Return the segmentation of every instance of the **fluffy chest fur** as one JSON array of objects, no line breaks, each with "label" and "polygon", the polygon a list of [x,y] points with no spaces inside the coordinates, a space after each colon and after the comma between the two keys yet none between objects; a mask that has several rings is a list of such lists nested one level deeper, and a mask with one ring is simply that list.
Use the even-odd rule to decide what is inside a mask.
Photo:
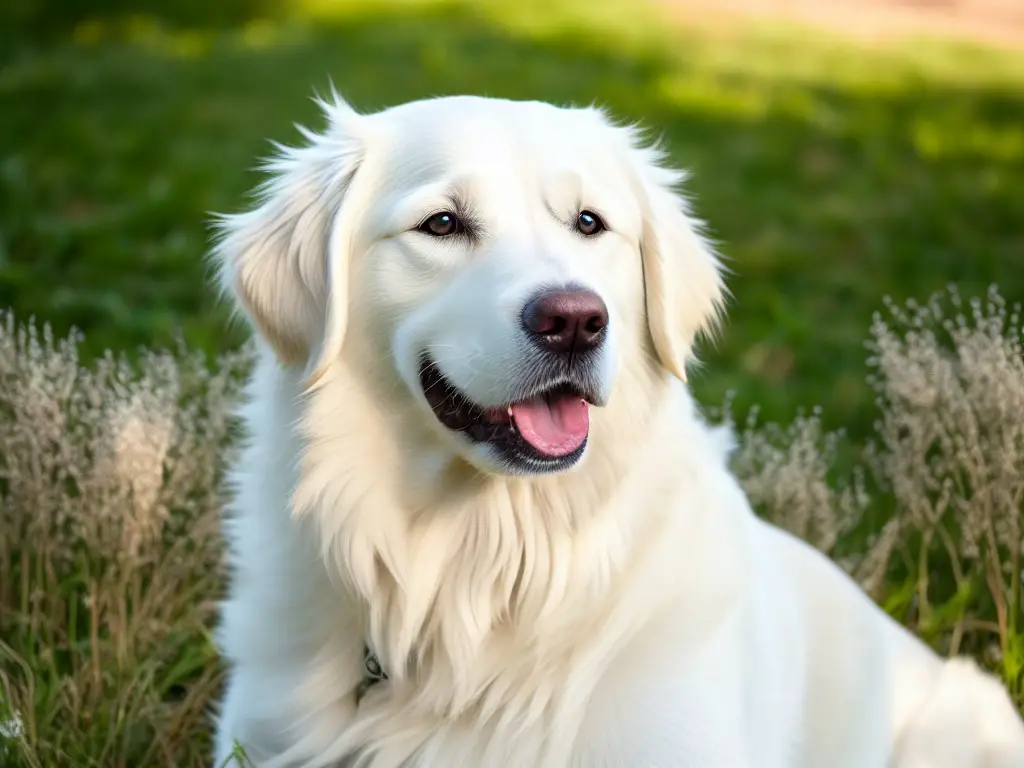
[{"label": "fluffy chest fur", "polygon": [[[362,421],[380,419],[379,404],[367,402],[308,409],[295,405],[294,378],[266,359],[252,383],[259,394],[245,414],[253,436],[235,479],[239,491],[229,529],[233,578],[232,599],[225,605],[222,637],[231,639],[226,650],[239,666],[263,664],[261,676],[278,680],[279,690],[265,692],[268,727],[254,742],[265,741],[268,755],[291,743],[296,757],[316,756],[328,762],[361,753],[374,765],[401,765],[409,756],[439,750],[439,755],[487,755],[486,765],[526,765],[570,746],[602,674],[649,620],[678,598],[682,583],[709,577],[708,563],[680,560],[686,541],[705,534],[701,514],[679,515],[680,508],[708,508],[707,496],[726,478],[721,447],[699,422],[682,388],[670,387],[652,433],[674,432],[676,449],[652,451],[636,464],[646,470],[632,476],[614,471],[616,457],[597,454],[587,460],[609,468],[551,485],[431,473],[429,456],[420,467],[397,455],[389,456],[362,432]],[[356,704],[364,642],[374,648],[390,677]],[[416,477],[420,507],[409,507],[396,492],[406,477]],[[676,467],[662,482],[653,482],[647,472],[652,465]],[[441,508],[428,502],[444,488]]]}]

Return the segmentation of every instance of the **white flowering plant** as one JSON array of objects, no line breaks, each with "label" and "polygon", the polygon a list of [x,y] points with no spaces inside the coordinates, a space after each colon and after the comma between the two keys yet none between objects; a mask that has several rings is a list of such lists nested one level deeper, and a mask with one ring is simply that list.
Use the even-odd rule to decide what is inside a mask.
[{"label": "white flowering plant", "polygon": [[[231,415],[251,360],[249,348],[210,361],[181,347],[173,352],[141,352],[134,361],[111,354],[86,367],[77,358],[78,333],[59,340],[46,328],[20,324],[9,314],[0,316],[0,755],[7,766],[207,765],[211,703],[221,676],[210,634],[223,574],[219,529],[224,467],[238,443]],[[862,454],[851,448],[842,432],[829,432],[816,409],[785,426],[759,423],[756,410],[744,422],[731,462],[757,512],[816,546],[843,566],[884,608],[945,654],[970,653],[1000,675],[1019,703],[1024,703],[1024,609],[1021,597],[1022,515],[1024,511],[1024,360],[1020,315],[993,288],[986,297],[964,303],[955,290],[922,304],[890,305],[871,324],[868,362],[879,408],[874,440]],[[728,402],[723,417],[733,423]]]}]

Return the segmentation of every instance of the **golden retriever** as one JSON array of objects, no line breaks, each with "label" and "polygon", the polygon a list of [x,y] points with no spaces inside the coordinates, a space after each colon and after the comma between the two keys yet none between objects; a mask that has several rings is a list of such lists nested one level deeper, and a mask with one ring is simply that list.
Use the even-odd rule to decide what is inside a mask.
[{"label": "golden retriever", "polygon": [[471,97],[434,98],[360,115],[338,97],[323,104],[327,126],[300,148],[281,148],[253,210],[220,218],[214,257],[224,289],[255,328],[261,350],[243,414],[249,442],[233,469],[234,498],[225,522],[232,574],[217,637],[230,672],[217,723],[216,764],[242,754],[257,766],[404,766],[715,768],[1007,768],[1024,766],[1024,727],[1002,687],[967,661],[945,662],[883,613],[828,558],[756,517],[728,467],[729,436],[703,422],[684,383],[695,337],[714,325],[725,297],[722,266],[676,189],[683,178],[634,128],[615,124],[601,110]]}]

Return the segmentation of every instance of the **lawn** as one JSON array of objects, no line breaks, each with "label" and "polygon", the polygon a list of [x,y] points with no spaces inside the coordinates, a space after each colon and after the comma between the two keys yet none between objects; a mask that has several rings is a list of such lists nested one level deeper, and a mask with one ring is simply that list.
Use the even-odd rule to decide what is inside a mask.
[{"label": "lawn", "polygon": [[823,406],[827,424],[864,437],[875,415],[867,386],[863,332],[884,297],[923,297],[953,281],[972,294],[996,281],[1010,300],[1024,295],[1024,56],[932,43],[872,51],[791,29],[699,30],[658,25],[643,12],[624,22],[622,3],[610,3],[598,14],[561,3],[516,3],[514,12],[482,4],[405,2],[317,7],[285,22],[250,22],[236,29],[163,32],[151,22],[80,24],[69,42],[11,47],[0,78],[0,303],[50,321],[59,333],[74,324],[87,333],[87,351],[166,345],[180,332],[190,344],[212,351],[239,344],[242,331],[227,326],[204,269],[208,212],[238,209],[258,177],[250,170],[269,149],[268,139],[296,140],[292,123],[318,120],[309,95],[333,81],[357,107],[370,111],[408,99],[458,92],[608,105],[621,118],[642,121],[662,133],[678,162],[694,172],[690,189],[735,272],[730,282],[735,298],[721,343],[704,351],[707,368],[693,381],[702,400],[717,402],[733,388],[740,410],[759,402],[766,416],[787,421],[800,407]]},{"label": "lawn", "polygon": [[[842,496],[822,483],[837,455],[851,457],[871,436],[889,436],[892,457],[901,451],[899,429],[874,431],[880,413],[868,377],[866,336],[883,299],[922,299],[954,282],[965,296],[982,295],[993,282],[1010,303],[1024,298],[1024,54],[936,41],[864,46],[791,26],[693,26],[626,1],[528,0],[506,4],[425,0],[308,0],[270,18],[243,13],[246,0],[217,4],[188,1],[174,19],[117,15],[62,24],[21,23],[0,33],[0,308],[51,323],[58,337],[74,326],[85,332],[81,357],[95,362],[107,347],[128,352],[147,373],[142,390],[125,385],[116,367],[81,376],[57,353],[37,352],[35,366],[54,375],[46,393],[89,387],[127,392],[179,424],[175,458],[203,478],[187,515],[158,536],[170,548],[121,562],[120,527],[112,539],[116,568],[91,573],[94,551],[75,551],[67,577],[49,575],[45,536],[0,519],[0,623],[0,693],[12,679],[54,743],[36,755],[65,755],[69,765],[205,764],[206,708],[218,674],[207,632],[217,586],[215,520],[221,499],[216,469],[229,428],[216,418],[232,387],[135,351],[184,342],[211,355],[239,348],[245,336],[209,287],[205,259],[209,212],[238,210],[260,177],[252,170],[274,141],[295,142],[293,122],[318,123],[312,93],[336,85],[357,108],[370,111],[413,98],[455,93],[603,104],[622,119],[638,120],[659,132],[679,164],[693,171],[689,190],[729,262],[734,299],[722,337],[701,351],[706,366],[691,379],[700,400],[714,406],[734,391],[736,413],[758,405],[764,418],[788,424],[798,412],[820,405],[824,429],[844,428],[851,439],[820,455],[819,425],[803,422],[781,442],[817,441],[793,488],[782,488],[778,467],[791,459],[751,438],[740,460],[748,490],[764,508],[844,508]],[[1000,653],[1024,663],[1024,636],[1016,625],[994,629],[999,608],[984,591],[987,566],[951,575],[947,554],[905,555],[888,572],[885,607],[948,648],[969,603],[980,632],[1014,638]],[[0,434],[0,497],[31,526],[40,504],[18,502],[7,478],[37,434]],[[833,554],[862,553],[894,507],[913,502],[897,495],[873,502],[867,523]],[[0,319],[1,382],[36,386]],[[118,424],[82,399],[68,425],[87,424],[92,446]],[[52,473],[75,486],[54,451],[34,467],[45,494]],[[178,412],[178,399],[192,381],[203,390],[198,410]],[[0,427],[27,404],[0,390]],[[921,553],[935,542],[911,523],[905,550]],[[89,514],[85,498],[57,489],[54,504]],[[103,630],[86,640],[103,608],[97,593],[113,595]],[[1023,672],[996,659],[1006,678],[1024,692]],[[56,630],[23,618],[48,612],[61,616]],[[127,630],[142,604],[143,630]],[[1024,487],[1013,467],[1004,487]],[[971,637],[963,643],[972,653],[988,645]],[[43,0],[18,0],[12,7],[43,7]],[[1024,616],[1018,598],[1011,597],[1009,613]],[[131,462],[125,472],[131,486],[140,470]],[[155,460],[169,488],[175,475]]]}]

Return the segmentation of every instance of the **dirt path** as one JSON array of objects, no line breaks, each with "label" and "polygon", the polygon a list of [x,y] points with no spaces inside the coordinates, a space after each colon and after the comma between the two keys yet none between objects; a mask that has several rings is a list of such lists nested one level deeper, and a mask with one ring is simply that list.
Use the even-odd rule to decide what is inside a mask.
[{"label": "dirt path", "polygon": [[1024,50],[1024,0],[658,0],[689,20],[786,19],[874,39],[919,35],[958,38]]}]

